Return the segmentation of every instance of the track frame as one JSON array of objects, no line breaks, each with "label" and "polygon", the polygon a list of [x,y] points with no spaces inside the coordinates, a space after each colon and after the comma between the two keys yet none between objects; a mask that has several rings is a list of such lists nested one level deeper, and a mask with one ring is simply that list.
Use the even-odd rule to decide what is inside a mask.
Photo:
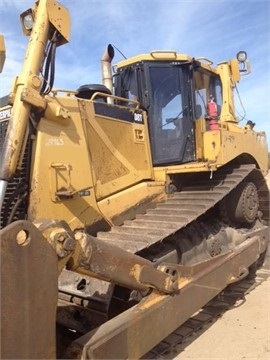
[{"label": "track frame", "polygon": [[254,232],[253,236],[248,238],[242,243],[226,253],[201,263],[191,266],[173,265],[179,273],[178,290],[174,295],[165,295],[155,290],[138,304],[105,323],[96,329],[75,340],[67,350],[67,357],[76,359],[79,355],[83,359],[137,359],[141,357],[182,324],[197,311],[222,291],[227,285],[240,280],[248,273],[248,269],[266,249],[267,243],[267,227]]}]

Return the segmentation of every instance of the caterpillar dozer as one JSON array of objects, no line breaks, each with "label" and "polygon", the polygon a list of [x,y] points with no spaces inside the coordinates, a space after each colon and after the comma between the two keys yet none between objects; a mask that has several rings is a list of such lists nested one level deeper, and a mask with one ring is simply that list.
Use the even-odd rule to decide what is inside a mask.
[{"label": "caterpillar dozer", "polygon": [[[173,51],[154,51],[122,60],[113,66],[114,47],[109,44],[101,58],[101,84],[87,80],[75,90],[54,89],[56,49],[69,41],[70,23],[68,10],[55,0],[40,0],[20,15],[24,35],[30,36],[20,75],[15,78],[8,97],[2,100],[0,115],[1,154],[0,181],[1,227],[1,359],[54,359],[58,358],[105,359],[139,359],[230,284],[249,275],[262,263],[269,239],[269,193],[265,179],[268,169],[268,152],[265,132],[255,130],[252,120],[241,126],[235,114],[234,91],[242,76],[251,72],[245,51],[240,51],[235,58],[215,65],[207,58],[196,58]],[[5,58],[2,44],[1,55],[1,69]]]}]

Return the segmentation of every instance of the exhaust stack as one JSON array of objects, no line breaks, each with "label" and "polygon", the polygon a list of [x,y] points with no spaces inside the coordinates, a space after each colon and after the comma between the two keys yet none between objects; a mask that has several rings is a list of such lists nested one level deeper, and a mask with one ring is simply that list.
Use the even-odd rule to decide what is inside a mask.
[{"label": "exhaust stack", "polygon": [[104,86],[106,86],[113,94],[112,70],[111,65],[114,55],[114,50],[112,45],[110,44],[109,44],[103,55],[101,59],[102,82]]}]

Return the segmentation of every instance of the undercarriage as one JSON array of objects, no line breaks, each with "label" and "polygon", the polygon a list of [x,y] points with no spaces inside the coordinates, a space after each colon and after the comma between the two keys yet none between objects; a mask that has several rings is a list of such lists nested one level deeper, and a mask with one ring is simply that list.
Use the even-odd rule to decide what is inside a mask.
[{"label": "undercarriage", "polygon": [[[176,191],[168,195],[166,200],[132,220],[126,220],[122,226],[112,227],[110,231],[98,233],[96,239],[85,233],[76,234],[77,241],[81,242],[84,254],[91,253],[91,258],[84,257],[76,268],[68,264],[58,277],[58,295],[52,284],[57,282],[57,260],[51,248],[37,228],[28,222],[23,221],[13,223],[2,231],[2,253],[10,254],[10,247],[15,246],[16,252],[29,251],[37,261],[31,262],[31,268],[26,268],[22,262],[17,268],[18,273],[16,285],[2,300],[5,314],[10,314],[30,302],[29,312],[33,320],[32,329],[27,336],[33,341],[37,328],[57,329],[57,358],[138,358],[142,356],[230,284],[246,277],[266,251],[269,227],[267,227],[268,191],[260,174],[252,165],[243,165],[236,168],[224,168],[210,180],[200,174],[193,183],[189,181],[175,184]],[[35,279],[31,280],[31,289],[18,299],[14,295],[29,275],[29,271]],[[40,272],[38,256],[34,253],[44,251],[44,265],[46,262],[46,280],[42,274],[35,277],[36,272]],[[38,358],[38,354],[22,343],[20,354],[26,353],[26,358]],[[36,316],[42,308],[47,308],[52,317],[40,317],[40,322],[36,323]],[[36,304],[37,288],[42,285],[46,293]],[[44,339],[44,348],[54,348],[55,338]],[[8,359],[9,351],[13,352],[4,337],[2,348]],[[8,267],[21,255],[11,250],[13,260],[6,263]],[[130,275],[137,265],[138,269],[136,280]],[[159,328],[159,332],[150,332],[153,326]],[[26,319],[20,319],[20,323],[25,327]],[[113,273],[112,264],[116,265],[117,273]],[[25,237],[16,235],[23,230]],[[3,317],[2,322],[8,322],[8,317]],[[5,262],[2,271],[12,271],[5,268]],[[12,232],[14,241],[9,241]],[[19,325],[18,332],[23,330]],[[38,249],[41,245],[45,249]]]}]

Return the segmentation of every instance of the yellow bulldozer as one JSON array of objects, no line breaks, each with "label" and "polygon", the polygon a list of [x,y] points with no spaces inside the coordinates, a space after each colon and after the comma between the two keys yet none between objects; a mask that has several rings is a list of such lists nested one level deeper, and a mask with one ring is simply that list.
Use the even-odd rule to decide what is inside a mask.
[{"label": "yellow bulldozer", "polygon": [[[241,280],[262,263],[269,239],[269,194],[265,179],[268,169],[268,152],[265,132],[254,131],[254,123],[249,121],[241,127],[235,113],[234,90],[242,75],[251,72],[246,52],[240,51],[234,59],[221,62],[216,66],[207,58],[196,58],[173,51],[154,51],[126,59],[112,66],[114,47],[109,44],[101,58],[101,84],[83,84],[76,90],[54,89],[56,49],[69,41],[70,23],[68,10],[55,0],[40,0],[20,15],[24,35],[30,36],[20,76],[15,77],[9,96],[0,107],[0,140],[1,162],[0,171],[1,235],[1,359],[47,359],[66,358],[97,359],[139,359],[230,284]],[[1,36],[1,69],[4,61],[4,43]]]}]

